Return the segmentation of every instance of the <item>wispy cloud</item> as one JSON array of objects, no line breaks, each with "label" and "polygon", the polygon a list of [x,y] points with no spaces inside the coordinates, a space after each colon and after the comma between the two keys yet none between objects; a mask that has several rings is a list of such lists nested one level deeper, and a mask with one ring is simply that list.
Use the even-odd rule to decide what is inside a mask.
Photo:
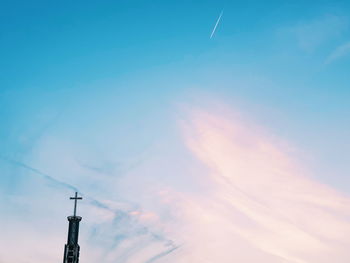
[{"label": "wispy cloud", "polygon": [[334,50],[333,50],[327,58],[325,62],[325,64],[328,64],[333,62],[346,56],[350,54],[350,42],[348,42],[339,46]]},{"label": "wispy cloud", "polygon": [[[212,180],[212,192],[209,198],[205,198],[200,202],[192,202],[187,205],[189,217],[194,221],[193,228],[207,229],[203,231],[197,230],[197,245],[205,249],[206,244],[198,240],[212,240],[211,234],[215,237],[215,246],[205,254],[211,263],[217,255],[221,255],[220,262],[231,262],[240,258],[244,258],[246,252],[234,254],[229,251],[227,243],[233,244],[242,238],[250,245],[250,253],[254,254],[260,251],[266,255],[260,256],[260,262],[326,263],[331,259],[336,262],[347,262],[350,258],[347,252],[346,244],[350,231],[350,202],[349,198],[307,177],[303,171],[289,156],[287,148],[272,139],[255,126],[247,125],[245,121],[226,113],[215,114],[211,112],[194,110],[190,120],[185,127],[187,144],[193,152],[210,170],[209,175]],[[246,257],[244,262],[257,262],[250,258]]]},{"label": "wispy cloud", "polygon": [[[12,165],[26,175],[26,184],[32,181],[39,183],[35,189],[38,194],[47,197],[39,202],[46,206],[50,206],[49,202],[54,199],[48,195],[64,195],[78,190],[83,197],[82,204],[87,208],[84,213],[89,220],[82,222],[86,234],[81,239],[85,252],[81,259],[88,262],[93,262],[100,260],[104,262],[125,262],[131,259],[137,259],[154,261],[170,253],[177,248],[173,242],[163,236],[159,230],[150,228],[150,224],[157,219],[157,215],[143,210],[139,204],[118,200],[97,198],[87,191],[65,182],[20,161],[13,160],[2,156],[0,159]],[[54,227],[59,211],[61,211],[60,221],[64,222],[64,218],[70,211],[63,212],[60,204],[54,205],[56,217],[50,219],[51,224],[42,226],[44,221],[53,216],[48,209],[44,210],[45,216],[35,219],[36,215],[42,214],[40,210],[40,204],[33,194],[26,197],[25,204],[31,201],[30,210],[30,216],[27,216],[26,221],[16,219],[11,221],[8,229],[13,228],[15,223],[17,229],[23,229],[19,232],[12,232],[12,237],[9,236],[11,232],[3,231],[4,239],[0,239],[0,244],[6,246],[6,251],[1,252],[2,262],[40,262],[51,261],[62,256],[55,252],[66,239],[59,239],[64,231],[58,229]],[[21,209],[16,198],[12,197],[10,204],[13,210]],[[38,252],[32,245],[34,242],[42,248],[42,252]],[[21,238],[21,242],[17,242],[17,247],[13,242],[23,235],[27,238]],[[14,250],[21,250],[22,253],[14,255]],[[56,238],[44,235],[48,233]],[[2,221],[3,226],[9,223]],[[6,245],[1,242],[7,240]]]},{"label": "wispy cloud", "polygon": [[[290,148],[244,118],[235,116],[230,110],[218,111],[213,107],[204,106],[200,108],[188,108],[178,125],[182,135],[165,142],[163,146],[154,151],[151,158],[130,170],[126,176],[114,175],[113,169],[108,177],[90,168],[91,164],[81,156],[71,155],[74,146],[51,142],[41,143],[28,164],[13,161],[13,165],[29,172],[24,184],[34,191],[25,195],[25,203],[30,209],[25,221],[17,219],[0,221],[6,227],[2,234],[5,238],[0,245],[7,248],[1,252],[1,259],[5,262],[46,262],[59,260],[62,255],[62,246],[65,240],[67,206],[60,201],[63,195],[78,188],[84,195],[86,202],[81,203],[79,211],[83,217],[80,239],[82,261],[89,263],[97,262],[114,263],[146,263],[211,262],[230,263],[234,262],[293,263],[328,263],[330,258],[333,262],[344,263],[349,261],[347,239],[350,234],[350,202],[348,197],[310,178],[300,165],[291,158]],[[173,152],[168,143],[183,147]],[[71,183],[64,174],[75,174]],[[37,217],[42,211],[45,206],[45,216]],[[21,254],[12,255],[15,250],[22,250]],[[82,166],[80,162],[87,163],[89,167]],[[52,195],[56,196],[54,207]],[[14,227],[22,231],[13,232]],[[101,159],[95,163],[104,163]],[[10,209],[17,209],[12,204]],[[40,249],[35,249],[38,243]]]},{"label": "wispy cloud", "polygon": [[346,17],[334,15],[325,15],[325,16],[308,21],[304,21],[300,22],[296,25],[290,28],[289,27],[289,31],[294,34],[298,42],[300,48],[306,51],[312,51],[318,47],[341,35],[348,27],[348,21]]}]

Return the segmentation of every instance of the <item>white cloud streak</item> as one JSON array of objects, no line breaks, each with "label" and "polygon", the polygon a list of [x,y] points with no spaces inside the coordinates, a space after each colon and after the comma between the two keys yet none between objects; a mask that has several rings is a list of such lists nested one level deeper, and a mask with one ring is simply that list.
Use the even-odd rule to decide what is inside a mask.
[{"label": "white cloud streak", "polygon": [[212,31],[210,37],[211,40],[214,35],[219,24],[223,14],[223,10],[222,10],[218,18]]}]

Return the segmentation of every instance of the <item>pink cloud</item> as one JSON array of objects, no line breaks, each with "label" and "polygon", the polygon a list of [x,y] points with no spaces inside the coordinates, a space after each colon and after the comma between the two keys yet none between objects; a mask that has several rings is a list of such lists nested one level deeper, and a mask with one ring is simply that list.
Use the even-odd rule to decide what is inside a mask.
[{"label": "pink cloud", "polygon": [[[187,244],[192,243],[192,261],[199,262],[201,257],[207,258],[212,263],[216,256],[221,258],[216,262],[231,262],[244,259],[244,262],[254,262],[253,255],[260,258],[260,262],[294,262],[299,263],[348,262],[350,257],[347,251],[347,240],[350,235],[350,203],[349,198],[307,176],[300,165],[291,158],[290,148],[268,135],[259,128],[226,111],[219,114],[201,110],[190,110],[190,116],[183,124],[185,141],[191,151],[208,169],[207,175],[211,181],[211,191],[195,197],[188,197],[183,204],[190,234]],[[238,241],[246,245],[244,250],[234,252],[230,247],[236,246]],[[250,259],[243,254],[250,253]],[[197,248],[199,255],[195,257]]]}]

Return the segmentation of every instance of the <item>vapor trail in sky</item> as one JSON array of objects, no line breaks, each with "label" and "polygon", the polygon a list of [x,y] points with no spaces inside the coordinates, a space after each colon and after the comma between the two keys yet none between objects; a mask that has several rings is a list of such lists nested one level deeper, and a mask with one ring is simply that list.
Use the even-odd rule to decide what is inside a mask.
[{"label": "vapor trail in sky", "polygon": [[213,29],[211,33],[210,38],[211,39],[215,33],[219,23],[220,23],[221,18],[223,14],[223,12],[222,10],[219,16]]}]

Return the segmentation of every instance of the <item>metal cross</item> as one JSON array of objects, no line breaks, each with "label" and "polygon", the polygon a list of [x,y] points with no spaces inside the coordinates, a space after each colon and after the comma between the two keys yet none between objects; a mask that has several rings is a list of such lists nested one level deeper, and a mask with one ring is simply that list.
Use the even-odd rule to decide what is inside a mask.
[{"label": "metal cross", "polygon": [[76,210],[77,204],[77,200],[82,200],[82,197],[78,197],[78,192],[75,192],[75,197],[70,197],[71,200],[75,200],[74,207],[74,218],[76,215]]}]

